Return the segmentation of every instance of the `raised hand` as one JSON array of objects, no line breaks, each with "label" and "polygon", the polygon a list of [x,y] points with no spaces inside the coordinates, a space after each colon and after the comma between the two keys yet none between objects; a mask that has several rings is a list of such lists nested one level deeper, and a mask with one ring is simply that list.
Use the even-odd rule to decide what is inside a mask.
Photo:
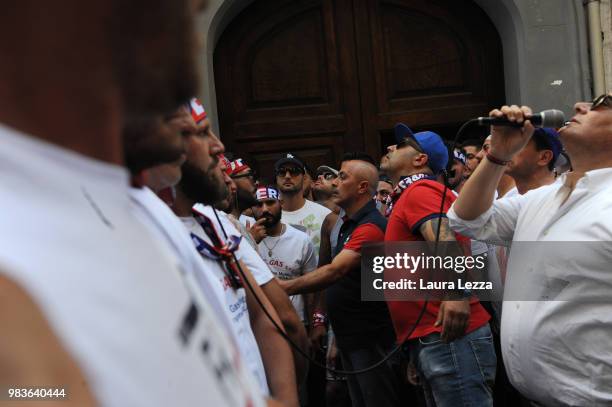
[{"label": "raised hand", "polygon": [[500,126],[491,126],[491,145],[489,153],[494,157],[500,160],[508,161],[526,145],[533,134],[534,130],[534,126],[526,118],[532,114],[532,110],[526,106],[521,106],[514,105],[510,106],[504,106],[499,109],[492,110],[489,114],[490,117],[506,117],[509,121],[524,125],[522,127]]},{"label": "raised hand", "polygon": [[247,229],[255,241],[258,245],[267,235],[265,227],[263,224],[266,220],[265,218],[261,218],[256,221],[256,223],[251,226],[247,220],[246,227]]}]

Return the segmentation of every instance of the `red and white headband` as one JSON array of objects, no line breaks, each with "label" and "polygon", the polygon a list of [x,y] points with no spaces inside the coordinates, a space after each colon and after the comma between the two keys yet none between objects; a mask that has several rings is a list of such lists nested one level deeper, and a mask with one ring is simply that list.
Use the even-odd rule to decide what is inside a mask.
[{"label": "red and white headband", "polygon": [[258,201],[269,200],[279,200],[279,192],[276,188],[272,187],[261,187],[256,190],[256,198]]},{"label": "red and white headband", "polygon": [[207,114],[201,102],[196,98],[192,98],[189,103],[190,110],[193,120],[197,123],[207,118]]}]

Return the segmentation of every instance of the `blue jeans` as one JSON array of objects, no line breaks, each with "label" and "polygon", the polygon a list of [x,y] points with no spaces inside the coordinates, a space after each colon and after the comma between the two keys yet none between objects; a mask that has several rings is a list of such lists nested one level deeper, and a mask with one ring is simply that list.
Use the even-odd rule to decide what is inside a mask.
[{"label": "blue jeans", "polygon": [[474,331],[450,343],[441,342],[439,333],[433,333],[409,342],[411,360],[418,372],[424,389],[426,402],[428,407],[482,407],[493,406],[492,390],[495,379],[496,365],[496,358],[492,335],[488,323]]}]

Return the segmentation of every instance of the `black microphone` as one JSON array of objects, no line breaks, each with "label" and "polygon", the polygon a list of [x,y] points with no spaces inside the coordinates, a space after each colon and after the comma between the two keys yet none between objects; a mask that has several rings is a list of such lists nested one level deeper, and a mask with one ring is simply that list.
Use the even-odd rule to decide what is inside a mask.
[{"label": "black microphone", "polygon": [[[551,109],[549,110],[545,110],[539,113],[531,115],[530,117],[526,117],[535,127],[560,128],[564,126],[566,122],[564,114],[561,110]],[[483,126],[488,126],[492,125],[497,126],[523,127],[523,123],[511,122],[505,117],[478,117],[477,120],[478,125]]]}]

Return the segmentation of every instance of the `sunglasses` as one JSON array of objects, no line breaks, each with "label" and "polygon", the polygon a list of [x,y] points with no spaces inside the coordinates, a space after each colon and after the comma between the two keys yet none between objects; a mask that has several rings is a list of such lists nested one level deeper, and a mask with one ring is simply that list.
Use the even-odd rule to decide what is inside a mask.
[{"label": "sunglasses", "polygon": [[396,149],[400,149],[404,147],[409,146],[413,148],[418,152],[420,153],[424,153],[419,144],[413,139],[406,137],[408,138],[405,138],[396,145]]},{"label": "sunglasses", "polygon": [[603,106],[610,108],[612,108],[612,95],[608,94],[602,94],[593,100],[591,105],[591,109],[594,109]]},{"label": "sunglasses", "polygon": [[296,167],[290,167],[286,168],[284,167],[277,170],[276,171],[276,176],[285,176],[288,171],[291,176],[296,176],[302,174],[304,174],[304,170],[301,169]]},{"label": "sunglasses", "polygon": [[319,176],[323,176],[324,179],[329,181],[334,179],[337,177],[336,174],[335,174],[331,172],[324,172],[317,174],[317,179]]}]

